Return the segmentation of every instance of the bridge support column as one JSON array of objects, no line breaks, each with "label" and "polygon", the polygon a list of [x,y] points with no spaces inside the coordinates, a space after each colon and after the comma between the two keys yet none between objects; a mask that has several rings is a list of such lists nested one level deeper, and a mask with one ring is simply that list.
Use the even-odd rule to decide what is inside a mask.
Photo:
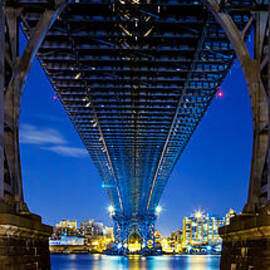
[{"label": "bridge support column", "polygon": [[5,6],[6,1],[0,2],[0,270],[35,270],[50,270],[50,261],[48,245],[48,239],[52,232],[52,227],[42,224],[40,217],[29,212],[28,208],[24,200],[20,159],[19,144],[19,121],[23,88],[33,60],[47,32],[60,12],[62,11],[67,3],[65,0],[56,0],[51,2],[50,8],[46,9],[42,15],[34,30],[29,37],[28,42],[23,52],[20,57],[18,48],[19,42],[19,25],[23,8],[18,3],[14,2],[14,5]]},{"label": "bridge support column", "polygon": [[[114,224],[114,232],[116,249],[118,249],[119,254],[126,254],[130,252],[128,248],[129,241],[132,234],[136,234],[140,236],[141,246],[141,250],[138,252],[142,252],[150,254],[155,252],[155,229],[154,225],[157,217],[151,215],[142,217],[127,217],[116,215],[118,216],[113,216]],[[149,241],[153,242],[151,248],[149,248]]]},{"label": "bridge support column", "polygon": [[[256,5],[250,8],[252,9],[250,20],[242,31],[238,30],[230,14],[230,5],[226,6],[226,2],[213,0],[201,0],[212,13],[225,32],[232,45],[241,65],[244,76],[246,81],[251,104],[253,123],[253,148],[249,186],[248,199],[241,215],[237,216],[231,220],[231,224],[224,227],[218,231],[223,239],[223,246],[220,269],[225,270],[270,270],[270,151],[270,69],[270,54],[269,11],[262,1],[257,1]],[[252,58],[245,44],[245,38],[247,34],[254,25],[254,57]]]}]

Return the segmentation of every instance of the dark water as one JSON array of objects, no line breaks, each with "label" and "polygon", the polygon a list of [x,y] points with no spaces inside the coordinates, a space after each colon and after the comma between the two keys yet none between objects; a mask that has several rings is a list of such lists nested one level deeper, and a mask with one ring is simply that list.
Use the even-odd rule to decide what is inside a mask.
[{"label": "dark water", "polygon": [[218,256],[188,255],[180,256],[155,256],[151,257],[131,256],[129,258],[118,256],[94,255],[52,255],[51,258],[52,266],[52,270],[122,270],[126,269],[133,270],[199,270],[219,270],[220,257]]}]

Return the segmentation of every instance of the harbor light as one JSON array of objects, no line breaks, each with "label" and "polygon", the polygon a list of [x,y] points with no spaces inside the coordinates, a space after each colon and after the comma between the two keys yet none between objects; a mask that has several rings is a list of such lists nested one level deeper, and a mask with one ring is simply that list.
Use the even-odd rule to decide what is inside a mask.
[{"label": "harbor light", "polygon": [[162,207],[161,206],[157,206],[156,209],[156,213],[159,214],[160,214],[161,210],[162,212]]}]

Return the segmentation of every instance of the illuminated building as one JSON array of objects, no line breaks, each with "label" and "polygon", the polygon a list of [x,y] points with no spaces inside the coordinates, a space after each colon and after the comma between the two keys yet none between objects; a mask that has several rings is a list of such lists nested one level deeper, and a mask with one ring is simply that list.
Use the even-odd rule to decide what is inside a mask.
[{"label": "illuminated building", "polygon": [[63,234],[64,233],[69,236],[73,236],[77,235],[77,220],[71,221],[65,219],[61,221],[54,226],[53,231],[52,239],[60,239]]},{"label": "illuminated building", "polygon": [[79,230],[77,227],[77,221],[70,221],[65,219],[55,225],[53,234],[50,239],[49,246],[50,244],[50,251],[53,253],[81,253],[100,253],[107,249],[113,248],[113,243],[114,239],[113,232],[113,228],[111,227],[104,226],[103,223],[95,222],[94,219],[90,219],[81,223]]},{"label": "illuminated building", "polygon": [[55,227],[60,228],[65,228],[70,229],[76,231],[77,231],[77,222],[76,220],[72,221],[70,221],[65,219],[61,221],[55,225]]},{"label": "illuminated building", "polygon": [[84,243],[84,239],[83,237],[73,236],[69,236],[65,234],[63,234],[59,240],[51,240],[49,241],[49,245],[53,245],[52,246],[56,245],[73,246],[82,246],[86,243]]},{"label": "illuminated building", "polygon": [[218,228],[224,226],[226,221],[232,216],[234,211],[230,210],[226,217],[220,217],[199,211],[195,212],[194,214],[189,217],[185,217],[183,221],[183,229],[182,242],[183,246],[206,245],[217,245],[221,244],[222,240],[218,233]]},{"label": "illuminated building", "polygon": [[88,237],[92,237],[103,236],[104,232],[104,228],[103,223],[97,222],[94,221],[94,219],[90,219],[81,223],[80,224],[80,230],[81,235]]},{"label": "illuminated building", "polygon": [[176,232],[172,232],[170,238],[172,241],[179,242],[182,240],[182,232],[179,230],[174,231]]},{"label": "illuminated building", "polygon": [[182,232],[179,230],[175,230],[177,231],[172,232],[170,236],[166,238],[163,238],[160,243],[161,245],[162,251],[166,253],[181,253],[182,251]]}]

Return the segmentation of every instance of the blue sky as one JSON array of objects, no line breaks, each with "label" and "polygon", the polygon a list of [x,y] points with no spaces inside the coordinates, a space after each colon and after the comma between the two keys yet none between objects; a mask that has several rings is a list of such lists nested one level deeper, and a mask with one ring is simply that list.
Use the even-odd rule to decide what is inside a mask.
[{"label": "blue sky", "polygon": [[[101,186],[102,182],[76,131],[64,110],[59,100],[54,100],[54,92],[39,64],[35,59],[24,90],[20,130],[22,166],[25,199],[31,211],[42,216],[44,223],[52,225],[64,218],[77,219],[79,222],[89,218],[93,218],[108,225],[113,225],[106,208],[110,205],[106,192]],[[198,209],[204,210],[219,215],[224,215],[231,207],[240,213],[247,198],[252,142],[252,125],[250,107],[246,86],[238,63],[236,62],[221,87],[225,97],[214,99],[190,141],[174,170],[170,178],[160,203],[163,209],[157,223],[157,228],[165,235],[174,230],[181,228],[183,217],[192,213]]]}]

